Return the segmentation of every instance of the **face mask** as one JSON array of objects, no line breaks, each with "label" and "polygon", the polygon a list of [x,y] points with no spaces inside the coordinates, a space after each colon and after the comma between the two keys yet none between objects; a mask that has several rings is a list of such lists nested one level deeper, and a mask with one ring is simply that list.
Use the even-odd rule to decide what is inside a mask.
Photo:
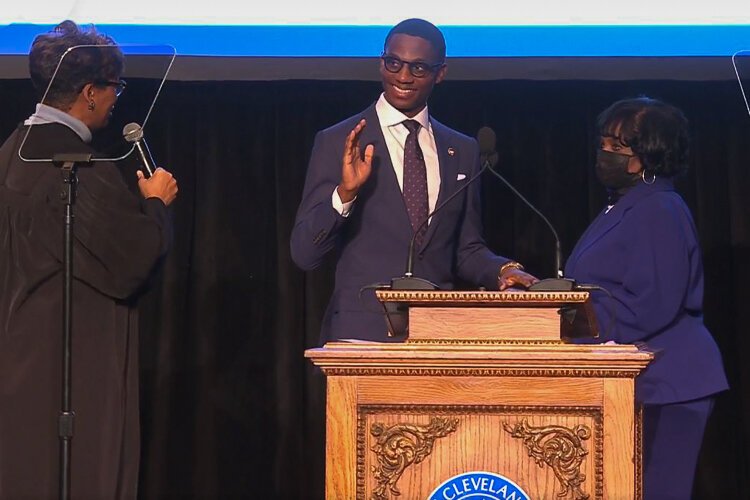
[{"label": "face mask", "polygon": [[636,155],[628,155],[616,153],[599,149],[597,152],[597,157],[595,169],[597,177],[604,187],[610,190],[619,190],[633,186],[640,177],[638,174],[629,173],[627,170],[629,159]]}]

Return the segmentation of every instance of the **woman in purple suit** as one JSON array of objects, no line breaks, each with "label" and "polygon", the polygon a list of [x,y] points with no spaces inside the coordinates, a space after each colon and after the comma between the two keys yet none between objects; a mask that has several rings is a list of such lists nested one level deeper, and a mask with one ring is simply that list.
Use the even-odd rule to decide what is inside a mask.
[{"label": "woman in purple suit", "polygon": [[609,192],[609,202],[580,238],[566,265],[566,275],[581,282],[599,285],[612,294],[593,293],[592,299],[603,340],[624,343],[642,342],[655,352],[655,359],[636,381],[636,398],[644,407],[644,499],[690,499],[697,460],[707,420],[711,412],[716,394],[728,388],[720,354],[716,344],[703,322],[703,270],[695,226],[688,207],[674,189],[673,178],[688,168],[688,122],[680,110],[657,100],[641,97],[616,102],[600,114],[597,125],[600,142],[596,164],[596,176]]}]

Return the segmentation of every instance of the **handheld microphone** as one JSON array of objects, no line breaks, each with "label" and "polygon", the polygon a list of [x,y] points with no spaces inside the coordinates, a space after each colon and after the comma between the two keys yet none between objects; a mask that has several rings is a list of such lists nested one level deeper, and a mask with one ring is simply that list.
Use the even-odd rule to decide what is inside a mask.
[{"label": "handheld microphone", "polygon": [[123,136],[126,141],[134,144],[139,154],[141,161],[147,172],[147,177],[151,177],[156,169],[154,160],[153,159],[144,137],[143,129],[138,123],[132,122],[124,126],[123,131]]},{"label": "handheld microphone", "polygon": [[532,291],[566,291],[573,290],[576,285],[574,280],[563,278],[561,242],[557,233],[550,221],[529,201],[500,174],[493,168],[497,162],[498,155],[496,151],[496,134],[490,127],[483,127],[478,130],[477,138],[480,148],[480,157],[483,158],[488,170],[501,181],[534,212],[540,217],[549,228],[554,236],[556,245],[555,250],[555,278],[543,279],[528,288]]}]

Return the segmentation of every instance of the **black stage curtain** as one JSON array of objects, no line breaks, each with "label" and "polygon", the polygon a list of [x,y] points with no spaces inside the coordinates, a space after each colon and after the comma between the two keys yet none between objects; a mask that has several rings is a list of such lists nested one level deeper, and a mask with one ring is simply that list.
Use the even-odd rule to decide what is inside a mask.
[{"label": "black stage curtain", "polygon": [[[141,302],[142,457],[140,490],[142,498],[322,498],[324,465],[324,380],[303,357],[304,349],[317,345],[318,328],[332,285],[332,263],[313,273],[303,274],[291,262],[288,242],[315,132],[363,109],[378,97],[378,82],[279,81],[271,82],[169,82],[146,132],[157,162],[173,171],[181,189],[173,210],[176,226],[174,246],[157,283]],[[750,493],[750,363],[750,340],[746,337],[750,323],[750,203],[746,200],[750,187],[750,123],[736,82],[642,81],[447,81],[435,89],[430,110],[437,119],[471,136],[484,124],[497,131],[501,169],[508,179],[546,214],[558,230],[566,255],[605,200],[593,174],[593,122],[597,113],[616,99],[644,94],[669,101],[683,109],[692,123],[692,169],[679,185],[694,214],[702,243],[706,273],[705,320],[722,349],[732,388],[719,399],[706,436],[696,483],[696,498],[747,498]],[[489,175],[483,182],[485,234],[492,250],[521,260],[531,272],[546,278],[553,272],[553,239],[544,224]],[[28,81],[0,80],[0,133],[4,138],[33,108],[34,98]]]}]

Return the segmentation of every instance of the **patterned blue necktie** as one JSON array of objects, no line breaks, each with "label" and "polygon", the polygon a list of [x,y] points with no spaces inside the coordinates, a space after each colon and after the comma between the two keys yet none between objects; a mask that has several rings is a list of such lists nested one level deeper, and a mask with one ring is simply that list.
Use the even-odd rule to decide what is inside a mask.
[{"label": "patterned blue necktie", "polygon": [[[404,148],[403,177],[403,196],[412,228],[415,232],[419,225],[423,223],[429,214],[429,208],[426,166],[422,152],[418,142],[418,135],[421,124],[414,120],[407,120],[402,122],[409,131]],[[418,247],[421,243],[427,230],[427,224],[423,224],[417,235],[415,242]]]}]

